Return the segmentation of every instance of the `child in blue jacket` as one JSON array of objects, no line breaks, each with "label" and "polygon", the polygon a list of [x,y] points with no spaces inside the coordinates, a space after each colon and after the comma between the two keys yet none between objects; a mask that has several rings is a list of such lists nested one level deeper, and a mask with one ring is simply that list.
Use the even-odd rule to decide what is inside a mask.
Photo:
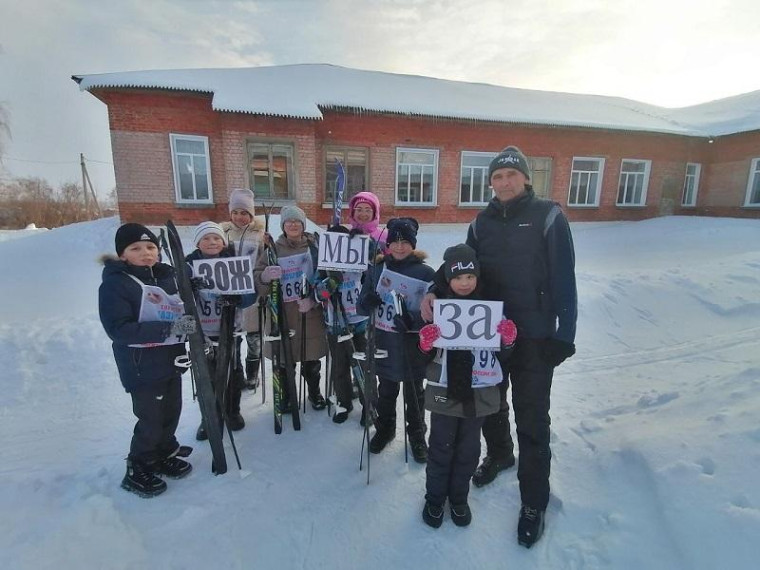
[{"label": "child in blue jacket", "polygon": [[183,306],[178,296],[174,270],[171,266],[159,262],[158,239],[147,227],[135,223],[126,223],[116,231],[115,243],[118,259],[105,258],[102,283],[99,289],[99,310],[101,322],[112,343],[113,351],[122,384],[132,399],[133,411],[137,419],[127,460],[127,472],[121,484],[122,488],[144,497],[157,496],[166,490],[166,483],[156,475],[180,478],[190,473],[192,466],[177,455],[188,456],[191,448],[180,446],[175,436],[182,407],[181,372],[174,360],[186,354],[184,344],[186,335],[195,331],[195,320],[184,314]]}]

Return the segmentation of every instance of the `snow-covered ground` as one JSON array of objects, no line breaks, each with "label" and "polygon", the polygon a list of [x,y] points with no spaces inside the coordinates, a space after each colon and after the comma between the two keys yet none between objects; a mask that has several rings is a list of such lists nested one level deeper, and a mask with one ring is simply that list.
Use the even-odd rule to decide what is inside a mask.
[{"label": "snow-covered ground", "polygon": [[[98,254],[112,251],[116,218],[81,223],[0,243],[0,314],[0,434],[0,545],[4,569],[272,568],[379,569],[400,568],[470,568],[672,570],[757,568],[760,557],[760,296],[760,220],[669,217],[640,222],[574,224],[580,305],[576,356],[558,368],[554,381],[552,493],[545,536],[531,551],[516,545],[515,535],[519,496],[515,470],[505,472],[489,487],[472,490],[473,525],[463,530],[447,520],[438,531],[423,525],[420,515],[424,492],[424,467],[404,461],[403,437],[373,459],[370,486],[358,469],[362,432],[355,412],[344,425],[334,425],[324,412],[307,411],[301,432],[293,432],[287,416],[283,435],[273,435],[270,402],[262,405],[260,395],[244,394],[243,411],[248,427],[235,435],[245,471],[212,476],[208,448],[193,441],[200,414],[185,381],[185,406],[178,432],[181,441],[194,445],[193,473],[156,499],[143,500],[118,488],[133,424],[130,402],[119,383],[108,340],[97,318]],[[438,264],[446,247],[464,239],[466,226],[422,226],[418,245]]]}]

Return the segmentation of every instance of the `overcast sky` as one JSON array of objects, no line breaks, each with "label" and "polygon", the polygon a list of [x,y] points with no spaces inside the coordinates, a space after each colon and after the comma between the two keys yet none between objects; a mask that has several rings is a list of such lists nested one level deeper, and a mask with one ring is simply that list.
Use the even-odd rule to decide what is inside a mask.
[{"label": "overcast sky", "polygon": [[43,176],[54,184],[80,180],[79,153],[85,153],[93,182],[100,194],[107,195],[114,183],[106,107],[91,95],[80,92],[70,75],[148,69],[255,66],[300,63],[329,63],[351,67],[536,89],[620,96],[663,106],[684,106],[760,89],[760,3],[756,0],[534,0],[530,2],[506,0],[237,0],[0,0],[0,99],[9,113],[12,140],[5,142],[4,176]]}]

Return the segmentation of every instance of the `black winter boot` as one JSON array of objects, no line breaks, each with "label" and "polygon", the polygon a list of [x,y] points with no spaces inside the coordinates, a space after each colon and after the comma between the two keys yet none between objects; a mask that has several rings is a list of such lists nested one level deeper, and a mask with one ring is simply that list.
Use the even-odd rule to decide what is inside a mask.
[{"label": "black winter boot", "polygon": [[532,508],[523,504],[520,511],[517,534],[518,536],[518,543],[523,546],[529,548],[542,537],[544,526],[544,517],[545,511]]},{"label": "black winter boot", "polygon": [[382,427],[378,425],[376,431],[369,444],[369,451],[374,454],[379,454],[387,445],[391,441],[395,438],[396,433],[395,428],[390,428]]},{"label": "black winter boot", "polygon": [[155,469],[156,473],[175,479],[180,479],[188,475],[192,470],[192,465],[189,463],[177,457],[169,457],[156,464]]},{"label": "black winter boot", "polygon": [[138,461],[134,461],[128,459],[126,473],[121,483],[122,488],[144,498],[151,498],[157,496],[166,491],[167,487],[166,483],[154,474],[152,469]]},{"label": "black winter boot", "polygon": [[349,413],[353,410],[353,406],[350,402],[347,406],[339,402],[338,401],[336,408],[335,414],[333,415],[332,422],[339,424],[343,423],[347,420]]},{"label": "black winter boot", "polygon": [[495,458],[487,455],[478,467],[472,477],[472,481],[475,486],[481,487],[490,483],[495,479],[499,472],[510,468],[515,465],[515,456],[511,455],[503,459]]},{"label": "black winter boot", "polygon": [[422,517],[424,522],[431,527],[435,528],[439,528],[443,521],[444,510],[442,506],[435,505],[426,500],[422,513]]},{"label": "black winter boot", "polygon": [[467,503],[459,505],[451,505],[450,512],[452,521],[458,526],[462,527],[467,526],[471,523],[472,517],[471,509]]},{"label": "black winter boot", "polygon": [[423,433],[415,433],[413,434],[409,434],[409,442],[414,460],[419,463],[427,463],[428,455],[428,447]]},{"label": "black winter boot", "polygon": [[245,421],[241,414],[238,412],[236,413],[230,413],[227,419],[228,425],[231,431],[238,431],[242,430],[245,426]]},{"label": "black winter boot", "polygon": [[196,436],[195,436],[197,441],[206,441],[208,438],[208,436],[204,426],[202,422],[198,428],[196,432]]}]

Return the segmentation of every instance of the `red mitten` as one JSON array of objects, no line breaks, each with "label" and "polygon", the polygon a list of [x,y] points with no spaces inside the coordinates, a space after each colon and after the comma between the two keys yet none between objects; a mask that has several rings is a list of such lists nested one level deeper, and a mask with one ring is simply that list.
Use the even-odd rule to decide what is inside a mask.
[{"label": "red mitten", "polygon": [[497,331],[501,337],[501,342],[503,346],[508,347],[513,345],[517,336],[517,329],[515,323],[509,319],[504,318],[497,324]]},{"label": "red mitten", "polygon": [[434,324],[427,324],[420,329],[419,334],[420,339],[419,344],[420,349],[425,352],[429,352],[433,347],[433,343],[440,337],[441,333],[439,326]]}]

